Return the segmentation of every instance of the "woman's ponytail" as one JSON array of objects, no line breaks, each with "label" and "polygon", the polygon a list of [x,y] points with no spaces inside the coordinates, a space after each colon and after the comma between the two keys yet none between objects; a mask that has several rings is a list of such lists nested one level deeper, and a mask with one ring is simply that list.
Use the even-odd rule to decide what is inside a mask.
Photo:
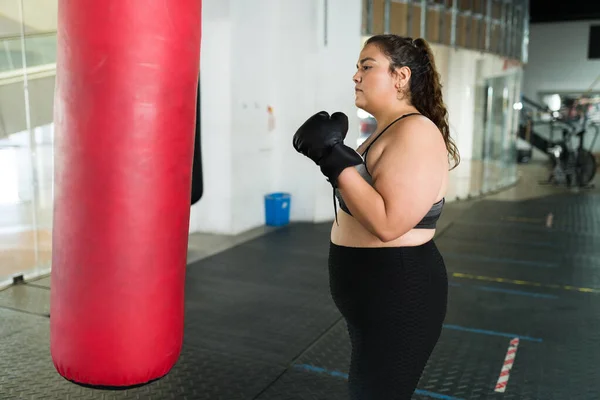
[{"label": "woman's ponytail", "polygon": [[367,40],[366,44],[376,44],[390,60],[390,69],[393,73],[397,67],[407,66],[411,69],[410,88],[410,99],[412,104],[421,113],[435,123],[441,132],[444,139],[449,157],[453,162],[452,170],[461,162],[458,149],[450,135],[447,110],[443,100],[439,73],[435,66],[434,57],[428,43],[422,38],[414,39],[391,34],[374,35]]},{"label": "woman's ponytail", "polygon": [[434,122],[441,132],[445,142],[448,153],[454,164],[451,169],[455,168],[460,162],[460,158],[458,149],[450,135],[448,120],[448,113],[445,105],[443,101],[442,88],[440,81],[440,76],[436,68],[433,55],[430,47],[424,39],[420,38],[414,40],[414,44],[418,50],[422,53],[423,61],[421,73],[414,77],[417,79],[411,79],[411,100],[413,105],[424,115]]}]

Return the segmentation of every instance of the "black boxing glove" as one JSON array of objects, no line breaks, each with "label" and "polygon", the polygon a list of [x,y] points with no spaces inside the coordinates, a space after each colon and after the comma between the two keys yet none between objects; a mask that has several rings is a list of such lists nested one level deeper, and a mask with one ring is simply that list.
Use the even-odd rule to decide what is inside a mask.
[{"label": "black boxing glove", "polygon": [[322,159],[319,165],[322,173],[326,176],[334,188],[338,188],[337,179],[338,177],[344,169],[363,163],[362,157],[353,149],[341,143],[339,143],[333,147],[330,153]]},{"label": "black boxing glove", "polygon": [[300,153],[311,159],[318,165],[323,157],[329,153],[336,144],[343,142],[348,129],[348,119],[346,115],[342,113],[335,113],[330,116],[327,112],[322,111],[310,117],[307,121],[302,124],[293,137],[293,147]]},{"label": "black boxing glove", "polygon": [[330,116],[327,112],[321,111],[308,119],[296,132],[293,139],[293,144],[295,149],[302,154],[312,159],[316,164],[320,166],[322,172],[333,186],[337,188],[337,178],[342,171],[348,167],[360,164],[364,161],[357,152],[342,143],[345,138],[348,130],[348,118],[344,113],[336,112]]}]

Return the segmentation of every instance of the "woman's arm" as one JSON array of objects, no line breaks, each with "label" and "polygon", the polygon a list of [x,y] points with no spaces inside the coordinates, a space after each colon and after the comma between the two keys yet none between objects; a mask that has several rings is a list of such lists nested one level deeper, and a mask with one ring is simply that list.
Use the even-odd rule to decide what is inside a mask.
[{"label": "woman's arm", "polygon": [[384,242],[395,240],[413,228],[427,213],[438,195],[447,163],[445,144],[439,131],[430,121],[416,118],[404,121],[386,132],[385,145],[381,155],[374,166],[370,168],[374,183],[373,187],[366,182],[354,168],[345,168],[338,178],[338,187],[348,208],[354,217],[370,232]]}]

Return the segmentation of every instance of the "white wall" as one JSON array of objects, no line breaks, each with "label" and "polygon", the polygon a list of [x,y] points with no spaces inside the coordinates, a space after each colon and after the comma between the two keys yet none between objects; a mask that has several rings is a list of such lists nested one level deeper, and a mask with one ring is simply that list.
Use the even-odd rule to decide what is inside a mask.
[{"label": "white wall", "polygon": [[[540,23],[532,24],[530,28],[529,59],[524,71],[524,95],[538,101],[538,91],[584,91],[588,89],[594,80],[600,73],[600,60],[587,60],[589,33],[589,25],[600,24],[600,20],[592,21],[563,22],[559,23]],[[600,91],[600,84],[595,89]]]},{"label": "white wall", "polygon": [[448,79],[445,85],[447,93],[445,99],[448,109],[450,130],[461,155],[461,159],[470,159],[473,151],[472,145],[474,132],[473,128],[474,106],[474,91],[476,80],[475,68],[476,66],[476,56],[471,52],[460,50],[451,50],[448,65]]},{"label": "white wall", "polygon": [[[58,5],[58,0],[23,0],[23,18],[26,33],[45,32],[56,32]],[[21,21],[20,0],[0,0],[0,19],[6,22],[0,25],[0,37],[20,35]],[[11,19],[15,23],[8,23]]]},{"label": "white wall", "polygon": [[444,100],[448,110],[451,136],[459,149],[461,159],[468,160],[473,158],[473,154],[480,152],[481,137],[483,136],[482,123],[482,115],[476,111],[479,106],[476,102],[476,90],[481,90],[484,80],[490,78],[504,74],[508,72],[503,58],[495,55],[466,49],[453,48],[441,45],[431,44],[437,68],[441,76]]},{"label": "white wall", "polygon": [[[276,191],[286,191],[292,194],[291,219],[297,221],[321,221],[333,218],[332,189],[313,162],[297,153],[292,146],[292,137],[296,130],[309,116],[322,109],[332,112],[340,110],[349,114],[351,124],[347,141],[354,144],[357,130],[352,78],[361,44],[361,0],[328,0],[327,43],[325,43],[324,0],[260,0],[252,2],[245,0],[203,0],[203,34],[201,54],[202,120],[202,135],[204,196],[192,209],[190,231],[235,234],[264,224],[264,194]],[[267,111],[270,105],[273,109],[272,118]]]},{"label": "white wall", "polygon": [[[211,18],[212,10],[206,6],[211,1],[205,1],[203,11],[203,37],[201,46],[201,120],[204,193],[202,199],[191,208],[190,231],[203,230],[218,233],[231,233],[232,216],[231,205],[232,187],[231,176],[232,166],[231,131],[232,122],[231,85],[231,22],[224,18]],[[222,0],[222,5],[226,5],[228,1]]]}]

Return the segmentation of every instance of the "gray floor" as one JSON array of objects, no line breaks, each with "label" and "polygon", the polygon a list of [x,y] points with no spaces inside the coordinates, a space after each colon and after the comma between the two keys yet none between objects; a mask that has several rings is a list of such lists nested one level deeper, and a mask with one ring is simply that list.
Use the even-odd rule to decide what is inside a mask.
[{"label": "gray floor", "polygon": [[[174,369],[164,378],[142,387],[119,391],[85,388],[64,380],[54,369],[49,350],[49,278],[44,278],[0,290],[0,399],[42,398],[163,399],[347,399],[346,386],[349,345],[344,323],[329,297],[326,264],[329,223],[319,224],[296,224],[278,229],[258,229],[237,237],[191,235],[186,293],[186,322],[183,353]],[[599,323],[600,266],[600,197],[596,190],[577,193],[559,188],[532,187],[534,176],[528,175],[516,187],[481,199],[447,204],[436,240],[446,260],[450,282],[449,311],[442,337],[427,367],[413,399],[599,399],[600,388],[595,371],[600,358],[596,347]],[[494,390],[510,339],[521,339],[506,393],[498,394]],[[554,214],[552,227],[547,227],[547,215]]]}]

